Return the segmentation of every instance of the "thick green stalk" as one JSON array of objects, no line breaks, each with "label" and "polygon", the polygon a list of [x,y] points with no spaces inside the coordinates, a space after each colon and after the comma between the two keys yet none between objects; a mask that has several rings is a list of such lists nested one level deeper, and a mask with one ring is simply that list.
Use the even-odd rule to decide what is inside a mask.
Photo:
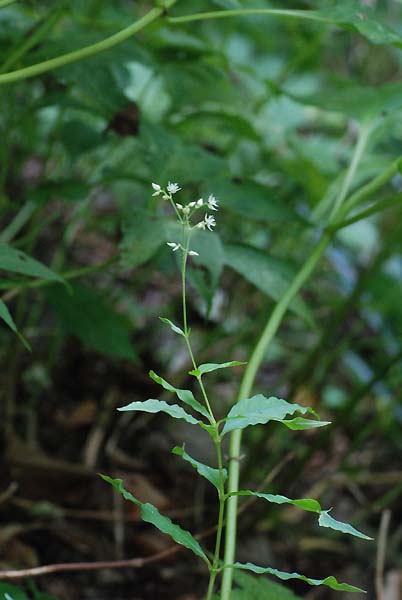
[{"label": "thick green stalk", "polygon": [[[251,393],[257,372],[263,360],[268,347],[275,335],[290,304],[293,299],[311,275],[324,253],[334,234],[325,230],[313,251],[278,302],[270,316],[249,361],[239,390],[238,399],[248,397]],[[335,201],[337,208],[336,212],[333,211],[333,220],[337,219],[341,211],[358,165],[368,141],[372,128],[367,123],[360,133],[354,151],[354,156],[345,177],[345,181]],[[224,565],[233,564],[235,556],[237,525],[237,496],[231,496],[228,500],[227,508]],[[228,494],[237,492],[239,487],[240,457],[242,431],[238,430],[231,433],[229,456]],[[221,600],[230,600],[233,573],[231,568],[226,568],[223,575],[221,591]]]},{"label": "thick green stalk", "polygon": [[101,41],[82,48],[48,60],[14,71],[0,75],[0,85],[14,82],[30,78],[98,54],[122,43],[165,14],[165,10],[175,4],[177,0],[166,0],[166,8],[162,7],[157,7],[153,8],[141,18],[134,23],[115,34]]}]

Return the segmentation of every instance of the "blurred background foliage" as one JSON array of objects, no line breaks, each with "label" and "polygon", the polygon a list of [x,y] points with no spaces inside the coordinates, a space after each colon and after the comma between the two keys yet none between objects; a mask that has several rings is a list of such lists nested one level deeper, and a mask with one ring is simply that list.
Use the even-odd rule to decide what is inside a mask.
[{"label": "blurred background foliage", "polygon": [[[179,181],[183,201],[214,193],[220,203],[216,232],[196,239],[200,257],[192,262],[189,293],[192,330],[200,361],[247,360],[270,311],[309,254],[326,221],[350,163],[359,129],[370,126],[371,134],[353,183],[352,191],[380,173],[401,155],[402,127],[402,3],[398,0],[348,2],[288,1],[274,4],[264,0],[185,0],[168,11],[171,17],[206,10],[252,7],[326,10],[339,25],[263,15],[180,23],[161,18],[109,51],[0,88],[0,199],[1,221],[0,247],[1,289],[2,433],[0,558],[2,568],[20,568],[52,562],[119,558],[124,555],[147,555],[165,547],[166,541],[135,523],[124,529],[124,514],[93,474],[101,468],[116,472],[199,532],[215,521],[209,491],[194,485],[193,473],[165,453],[189,432],[160,418],[120,416],[114,408],[159,392],[145,374],[151,368],[186,387],[187,358],[179,343],[156,317],[180,318],[180,290],[175,259],[165,245],[173,233],[166,211],[151,195],[150,182]],[[258,391],[314,406],[333,427],[298,435],[275,427],[253,430],[245,436],[242,478],[249,488],[276,472],[269,488],[294,497],[313,496],[376,537],[383,512],[390,509],[392,526],[387,541],[387,570],[396,578],[402,566],[401,541],[402,302],[401,203],[393,201],[388,208],[337,232],[313,276],[291,306],[258,376]],[[0,8],[1,73],[25,67],[104,39],[127,26],[153,6],[149,1],[72,0],[55,2],[26,0]],[[241,553],[247,559],[321,576],[332,573],[373,592],[378,546],[321,534],[295,508],[282,510],[255,505],[243,514],[240,525]],[[198,565],[179,560],[138,571],[86,576],[44,578],[40,587],[62,598],[128,597],[134,584],[138,598],[195,598],[204,585]],[[242,372],[218,373],[214,406],[223,412],[233,401]],[[396,173],[370,200],[378,202],[402,191],[402,176]],[[302,584],[292,587],[303,598],[333,598],[329,591],[309,590]],[[203,438],[187,440],[200,460],[210,457]]]}]

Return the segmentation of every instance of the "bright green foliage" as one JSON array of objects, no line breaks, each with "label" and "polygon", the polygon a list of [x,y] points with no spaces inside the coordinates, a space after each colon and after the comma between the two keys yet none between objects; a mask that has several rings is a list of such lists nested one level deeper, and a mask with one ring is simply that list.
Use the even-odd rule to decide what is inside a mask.
[{"label": "bright green foliage", "polygon": [[28,596],[21,589],[16,586],[6,583],[0,581],[0,600],[28,600]]},{"label": "bright green foliage", "polygon": [[176,542],[186,547],[202,559],[208,564],[208,558],[198,542],[189,532],[184,530],[179,526],[173,523],[168,517],[161,515],[156,507],[148,503],[142,503],[123,487],[123,483],[121,479],[114,479],[102,474],[101,476],[104,480],[112,485],[125,499],[130,501],[140,507],[141,511],[141,516],[144,521],[152,524],[158,529],[172,538]]},{"label": "bright green foliage", "polygon": [[187,413],[178,405],[170,405],[165,402],[154,399],[150,399],[143,402],[135,401],[125,406],[118,409],[120,411],[130,411],[155,413],[163,412],[176,419],[181,419],[193,425],[197,425],[201,422]]},{"label": "bright green foliage", "polygon": [[159,317],[160,320],[164,323],[170,326],[173,331],[179,335],[184,336],[184,334],[183,330],[176,325],[170,320],[164,317]]},{"label": "bright green foliage", "polygon": [[243,490],[231,495],[244,496],[254,496],[265,500],[271,503],[280,504],[290,504],[309,512],[317,513],[319,516],[318,522],[320,526],[330,528],[337,531],[367,540],[371,540],[374,539],[360,532],[350,525],[342,522],[338,521],[329,515],[329,511],[322,510],[320,503],[316,500],[312,499],[298,499],[292,500],[284,496],[260,493],[247,490]]},{"label": "bright green foliage", "polygon": [[208,419],[208,413],[206,409],[196,400],[193,393],[189,390],[176,388],[169,383],[164,379],[151,370],[149,373],[151,379],[160,385],[166,390],[176,394],[181,401],[189,406],[201,414]]},{"label": "bright green foliage", "polygon": [[208,363],[199,365],[197,369],[189,372],[192,376],[198,377],[216,370],[221,369],[244,365],[248,363],[237,361],[231,361],[223,363],[219,364],[213,363]]},{"label": "bright green foliage", "polygon": [[[213,468],[206,465],[197,461],[190,456],[188,454],[184,449],[184,447],[176,447],[172,449],[172,453],[182,457],[186,462],[190,463],[192,467],[196,469],[199,475],[205,478],[213,485],[219,490],[219,469]],[[222,472],[224,480],[228,479],[227,478],[227,472],[224,468]]]},{"label": "bright green foliage", "polygon": [[292,579],[298,579],[304,581],[310,585],[315,586],[324,585],[329,587],[334,590],[339,591],[357,592],[364,593],[364,590],[354,586],[344,583],[338,583],[335,577],[331,576],[321,580],[309,578],[303,575],[296,573],[289,573],[266,567],[257,566],[251,563],[241,564],[243,563],[234,563],[231,567],[238,569],[242,569],[251,571],[257,574],[269,574],[279,578],[285,581]]},{"label": "bright green foliage", "polygon": [[[229,412],[222,432],[222,436],[231,431],[245,428],[251,425],[264,424],[270,421],[278,421],[294,429],[308,429],[309,420],[298,421],[294,422],[285,420],[286,416],[299,412],[303,414],[310,413],[314,413],[311,408],[289,403],[287,401],[273,397],[267,398],[261,394],[241,400],[232,407]],[[311,427],[317,427],[319,422],[323,426],[328,424],[327,422],[315,421],[311,421]]]}]

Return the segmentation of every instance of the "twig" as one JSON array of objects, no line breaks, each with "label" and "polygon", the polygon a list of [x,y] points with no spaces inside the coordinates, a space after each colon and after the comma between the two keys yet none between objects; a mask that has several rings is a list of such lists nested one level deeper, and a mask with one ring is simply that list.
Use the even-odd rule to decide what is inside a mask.
[{"label": "twig", "polygon": [[391,511],[387,509],[382,512],[379,530],[376,563],[376,574],[375,581],[377,600],[384,600],[384,568],[388,535],[391,516]]}]

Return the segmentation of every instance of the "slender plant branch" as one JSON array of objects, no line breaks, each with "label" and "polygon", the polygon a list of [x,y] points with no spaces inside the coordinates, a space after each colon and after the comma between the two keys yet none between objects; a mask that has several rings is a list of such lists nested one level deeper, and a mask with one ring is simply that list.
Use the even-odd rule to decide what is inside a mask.
[{"label": "slender plant branch", "polygon": [[202,20],[239,17],[259,15],[281,16],[293,18],[299,18],[322,22],[330,22],[332,21],[314,11],[300,10],[273,9],[255,8],[251,8],[249,9],[238,9],[219,11],[213,11],[197,13],[175,17],[171,17],[167,20],[171,23],[184,23]]},{"label": "slender plant branch", "polygon": [[134,23],[114,34],[98,42],[79,49],[45,61],[14,71],[0,75],[0,85],[14,82],[30,78],[98,54],[124,42],[144,28],[164,15],[166,10],[175,4],[178,0],[166,0],[165,7],[154,7],[141,18]]},{"label": "slender plant branch", "polygon": [[[267,321],[266,325],[260,338],[253,351],[240,386],[238,400],[248,397],[251,393],[258,370],[263,360],[267,350],[277,331],[291,302],[311,275],[323,255],[333,236],[332,232],[324,231],[310,256],[296,275],[288,288],[279,300]],[[227,521],[225,543],[224,565],[229,565],[233,564],[235,556],[237,525],[237,504],[238,500],[236,496],[232,496],[228,499],[227,510]],[[229,495],[239,490],[240,457],[242,430],[237,430],[231,433],[230,444],[229,474],[227,487]],[[369,136],[360,132],[354,151],[354,156],[345,178],[348,183],[348,187],[343,185],[334,203],[338,208],[333,218],[336,218],[344,203],[350,186],[352,182],[352,176],[355,172],[369,138]],[[233,568],[224,568],[221,591],[221,600],[230,600],[232,586]],[[367,131],[373,130],[367,124]]]}]

